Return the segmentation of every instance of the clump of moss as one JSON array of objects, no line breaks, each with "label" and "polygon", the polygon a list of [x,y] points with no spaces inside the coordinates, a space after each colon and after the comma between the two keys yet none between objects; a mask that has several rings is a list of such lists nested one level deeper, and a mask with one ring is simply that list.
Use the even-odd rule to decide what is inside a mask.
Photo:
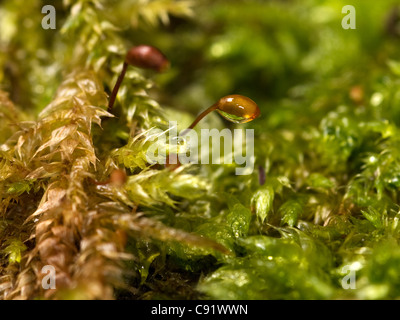
[{"label": "clump of moss", "polygon": [[[392,299],[399,297],[399,198],[400,174],[399,129],[400,63],[394,59],[398,54],[394,1],[365,1],[357,6],[357,30],[340,30],[342,1],[309,1],[306,6],[296,1],[276,2],[222,0],[197,4],[195,10],[202,13],[192,17],[194,3],[179,0],[157,1],[76,0],[57,5],[57,30],[43,30],[40,25],[42,0],[14,1],[0,5],[0,280],[0,299],[241,299]],[[255,129],[255,170],[249,175],[235,176],[235,165],[184,165],[174,169],[148,163],[145,153],[161,131],[167,134],[167,121],[182,119],[190,125],[194,114],[220,97],[235,92],[248,95],[259,104],[262,116],[246,126]],[[172,70],[160,75],[133,67],[128,69],[112,109],[108,108],[110,94],[123,67],[127,50],[145,41],[160,48],[171,61]],[[56,290],[42,287],[45,265],[53,266],[56,273]],[[356,273],[356,289],[346,289],[342,284],[350,269]],[[200,124],[206,127],[234,126],[212,116]]]}]

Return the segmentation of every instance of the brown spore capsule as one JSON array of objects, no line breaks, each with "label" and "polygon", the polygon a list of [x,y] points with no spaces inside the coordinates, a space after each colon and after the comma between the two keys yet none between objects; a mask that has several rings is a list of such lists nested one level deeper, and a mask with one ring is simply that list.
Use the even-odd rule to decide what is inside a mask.
[{"label": "brown spore capsule", "polygon": [[117,186],[121,186],[125,184],[127,180],[127,175],[124,170],[118,169],[117,169],[113,171],[110,176],[110,183],[115,185]]},{"label": "brown spore capsule", "polygon": [[110,184],[121,187],[122,186],[126,183],[127,179],[127,175],[125,171],[121,169],[116,169],[111,172],[109,179],[103,182],[96,181],[92,179],[90,180],[96,185],[105,185]]},{"label": "brown spore capsule", "polygon": [[152,46],[146,45],[141,45],[133,47],[129,50],[126,56],[125,61],[127,64],[138,67],[147,69],[151,69],[160,72],[165,71],[169,66],[169,62],[165,55],[158,49]]},{"label": "brown spore capsule", "polygon": [[134,47],[130,49],[126,55],[121,72],[114,87],[110,97],[108,108],[108,112],[111,112],[113,108],[118,92],[126,73],[129,65],[147,69],[151,69],[156,71],[161,72],[165,70],[169,67],[169,61],[162,52],[158,49],[152,46],[144,45],[140,45]]}]

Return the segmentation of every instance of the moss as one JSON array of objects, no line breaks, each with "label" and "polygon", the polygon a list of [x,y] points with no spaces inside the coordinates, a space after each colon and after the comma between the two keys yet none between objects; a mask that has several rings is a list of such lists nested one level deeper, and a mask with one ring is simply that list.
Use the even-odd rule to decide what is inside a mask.
[{"label": "moss", "polygon": [[[45,30],[40,26],[42,0],[30,0],[28,4],[15,0],[0,4],[0,299],[395,299],[399,298],[399,214],[400,158],[399,121],[400,73],[396,1],[354,1],[357,12],[357,30],[340,29],[344,1],[255,1],[227,0],[190,2],[181,0],[155,1],[70,0],[57,4],[57,30]],[[180,130],[194,121],[194,115],[229,94],[244,94],[257,101],[262,117],[240,127],[255,130],[254,171],[248,175],[235,175],[236,164],[187,164],[175,167],[149,163],[146,154],[161,133],[168,135],[168,121],[178,121]],[[171,69],[163,74],[130,66],[111,110],[107,108],[110,94],[122,68],[129,48],[144,43],[156,46],[171,60]],[[215,114],[199,123],[200,128],[240,128]],[[53,265],[57,275],[56,290],[44,290],[42,266]],[[356,289],[346,289],[343,283],[351,270],[356,275]],[[169,151],[176,145],[161,141],[159,148]],[[121,179],[112,179],[116,171]]]}]

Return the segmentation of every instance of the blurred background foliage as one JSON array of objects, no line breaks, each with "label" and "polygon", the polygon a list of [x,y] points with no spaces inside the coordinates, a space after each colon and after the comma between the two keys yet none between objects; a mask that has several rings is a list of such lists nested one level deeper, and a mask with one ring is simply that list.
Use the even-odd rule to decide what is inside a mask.
[{"label": "blurred background foliage", "polygon": [[[233,93],[249,96],[260,105],[262,116],[245,127],[255,129],[255,171],[249,176],[234,176],[234,167],[226,165],[191,166],[178,182],[171,173],[148,174],[130,178],[125,188],[131,200],[140,198],[140,208],[147,217],[158,219],[170,227],[210,238],[226,247],[231,254],[224,254],[216,250],[187,246],[190,237],[181,237],[181,242],[163,242],[164,235],[153,241],[128,242],[128,251],[139,257],[139,264],[128,264],[128,268],[139,270],[140,276],[130,284],[140,289],[134,295],[121,291],[116,296],[151,299],[188,298],[237,299],[391,299],[400,297],[399,230],[400,144],[400,12],[398,1],[345,0],[222,0],[177,1],[169,0],[109,0],[53,1],[57,11],[57,30],[43,30],[41,8],[47,1],[2,0],[0,4],[0,89],[10,94],[0,99],[3,105],[14,102],[19,111],[13,113],[9,107],[0,110],[0,142],[4,142],[12,133],[6,123],[32,119],[50,102],[67,73],[84,66],[94,68],[109,93],[127,48],[143,43],[159,47],[171,61],[171,68],[163,74],[131,71],[120,98],[120,115],[125,115],[127,127],[137,126],[129,115],[135,114],[142,129],[165,124],[165,119],[190,123],[196,114],[223,96]],[[117,131],[118,140],[105,134],[94,141],[100,154],[110,146],[121,147],[112,158],[132,171],[145,167],[139,155],[142,146],[128,139],[128,132],[109,124],[107,133]],[[18,263],[25,248],[19,238],[2,242],[3,251],[13,263]],[[349,4],[356,8],[356,30],[344,30],[341,26],[343,6]],[[356,271],[357,289],[343,290],[344,265]],[[221,128],[232,125],[214,115],[201,126]],[[142,228],[157,235],[157,225]],[[140,95],[144,88],[149,96]]]}]

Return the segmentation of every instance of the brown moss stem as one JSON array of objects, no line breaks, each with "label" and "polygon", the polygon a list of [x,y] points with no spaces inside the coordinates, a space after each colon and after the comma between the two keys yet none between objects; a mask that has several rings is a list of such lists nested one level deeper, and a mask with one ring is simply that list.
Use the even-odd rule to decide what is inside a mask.
[{"label": "brown moss stem", "polygon": [[128,66],[129,65],[125,62],[124,62],[122,70],[113,89],[112,94],[111,94],[108,106],[108,110],[107,111],[111,113],[112,110],[121,84],[125,76]]}]

